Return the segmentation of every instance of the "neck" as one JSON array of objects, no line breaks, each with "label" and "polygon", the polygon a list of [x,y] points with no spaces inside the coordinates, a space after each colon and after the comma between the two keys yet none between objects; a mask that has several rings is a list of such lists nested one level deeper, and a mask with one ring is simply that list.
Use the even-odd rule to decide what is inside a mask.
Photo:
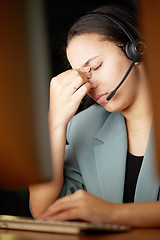
[{"label": "neck", "polygon": [[143,72],[141,77],[141,81],[138,87],[137,95],[136,95],[134,100],[130,106],[126,109],[125,109],[121,112],[124,116],[126,119],[126,121],[127,129],[131,131],[145,131],[151,127],[153,118],[153,112],[151,102],[152,102],[151,97],[151,95],[149,91],[148,82],[147,78],[144,72]]},{"label": "neck", "polygon": [[[126,119],[127,134],[128,142],[128,151],[134,155],[139,156],[144,156],[147,146],[151,128],[153,117],[153,112],[151,102],[151,96],[149,91],[148,82],[148,81],[144,74],[141,74],[141,78],[139,78],[139,80],[137,88],[137,93],[134,100],[130,106],[122,112],[122,113]],[[143,71],[140,72],[143,73]]]}]

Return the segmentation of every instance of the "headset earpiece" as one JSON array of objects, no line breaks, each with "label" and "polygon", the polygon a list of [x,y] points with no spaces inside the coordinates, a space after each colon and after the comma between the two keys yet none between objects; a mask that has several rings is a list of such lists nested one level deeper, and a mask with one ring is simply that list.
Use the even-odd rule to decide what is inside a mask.
[{"label": "headset earpiece", "polygon": [[[137,54],[138,53],[137,42],[135,39],[134,41],[130,42],[131,41],[127,42],[127,43],[125,47],[125,52],[128,58],[129,58],[132,62],[134,58]],[[136,61],[137,63],[139,60],[139,56]]]},{"label": "headset earpiece", "polygon": [[[142,54],[144,54],[146,50],[146,47],[144,43],[142,42],[140,42],[136,40],[135,40],[131,42],[130,41],[128,42],[127,43],[125,47],[125,52],[128,58],[132,61],[133,61],[134,57],[137,55],[137,57],[136,62],[138,62],[142,59],[140,59]],[[139,53],[138,56],[137,53],[138,53]]]}]

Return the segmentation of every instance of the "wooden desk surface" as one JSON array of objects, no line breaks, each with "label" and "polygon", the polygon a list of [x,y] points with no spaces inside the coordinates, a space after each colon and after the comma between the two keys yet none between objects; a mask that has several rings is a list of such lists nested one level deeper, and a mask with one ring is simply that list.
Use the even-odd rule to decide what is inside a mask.
[{"label": "wooden desk surface", "polygon": [[99,234],[95,234],[83,235],[85,234],[78,235],[60,234],[44,233],[32,232],[24,231],[4,230],[0,230],[0,240],[7,240],[5,239],[14,240],[63,240],[111,240],[121,240],[119,239],[128,240],[155,240],[159,240],[160,238],[160,229],[132,229],[131,231],[123,233],[111,233]]}]

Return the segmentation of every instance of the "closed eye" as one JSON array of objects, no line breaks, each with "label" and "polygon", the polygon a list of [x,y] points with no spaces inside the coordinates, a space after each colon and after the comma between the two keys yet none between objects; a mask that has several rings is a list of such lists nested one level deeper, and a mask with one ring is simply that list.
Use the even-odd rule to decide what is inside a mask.
[{"label": "closed eye", "polygon": [[99,69],[102,65],[102,63],[101,63],[93,69],[95,71]]}]

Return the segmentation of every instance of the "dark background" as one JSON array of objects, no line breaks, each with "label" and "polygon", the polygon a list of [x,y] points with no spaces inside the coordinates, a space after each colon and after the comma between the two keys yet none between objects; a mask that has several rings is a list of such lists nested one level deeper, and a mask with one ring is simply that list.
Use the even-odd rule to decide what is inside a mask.
[{"label": "dark background", "polygon": [[[46,18],[49,51],[50,57],[51,73],[51,77],[55,76],[60,73],[66,70],[66,62],[64,59],[64,53],[63,48],[65,44],[66,35],[70,27],[74,22],[78,18],[86,12],[90,10],[103,4],[109,3],[123,5],[127,6],[134,10],[136,7],[136,0],[120,0],[102,1],[98,0],[86,1],[66,1],[44,0],[44,10]],[[4,190],[0,190],[0,215],[6,215],[27,216],[31,216],[29,209],[29,195],[28,190],[14,190],[6,189]]]}]

